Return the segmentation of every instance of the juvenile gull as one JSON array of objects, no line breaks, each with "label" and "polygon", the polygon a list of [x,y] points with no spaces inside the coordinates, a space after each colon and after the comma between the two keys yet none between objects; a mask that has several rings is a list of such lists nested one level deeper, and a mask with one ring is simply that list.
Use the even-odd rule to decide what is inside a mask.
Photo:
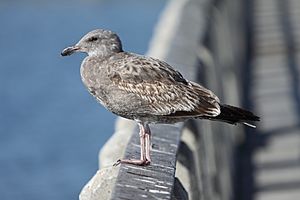
[{"label": "juvenile gull", "polygon": [[115,114],[128,119],[134,120],[138,123],[139,129],[141,151],[141,155],[140,159],[124,159],[120,160],[115,164],[122,163],[126,163],[138,165],[146,165],[151,162],[150,153],[150,146],[151,132],[148,123],[174,123],[193,118],[206,119],[226,122],[231,124],[242,123],[254,127],[256,126],[247,123],[253,121],[259,121],[259,118],[249,111],[229,105],[221,104],[219,99],[214,93],[200,85],[191,81],[187,80],[177,71],[165,62],[157,59],[123,51],[121,42],[117,34],[109,30],[97,29],[88,33],[75,45],[67,48],[62,51],[61,56],[67,56],[77,52],[83,52],[89,54],[82,62],[80,70],[83,83],[91,94],[106,108]]}]

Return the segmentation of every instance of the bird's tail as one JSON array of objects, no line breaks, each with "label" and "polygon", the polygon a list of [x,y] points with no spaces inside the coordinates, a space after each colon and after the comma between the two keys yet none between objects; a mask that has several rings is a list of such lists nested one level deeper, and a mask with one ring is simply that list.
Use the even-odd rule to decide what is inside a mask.
[{"label": "bird's tail", "polygon": [[256,126],[251,124],[251,122],[260,120],[260,118],[252,113],[252,112],[236,107],[224,104],[222,104],[221,106],[220,104],[221,112],[217,117],[216,115],[215,119],[218,120],[233,124],[240,123],[242,123],[253,128],[257,127]]}]

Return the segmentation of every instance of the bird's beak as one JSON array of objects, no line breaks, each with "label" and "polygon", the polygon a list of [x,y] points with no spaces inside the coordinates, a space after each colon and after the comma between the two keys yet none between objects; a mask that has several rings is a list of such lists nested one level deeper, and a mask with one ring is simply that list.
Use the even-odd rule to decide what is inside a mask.
[{"label": "bird's beak", "polygon": [[78,51],[79,49],[80,51],[80,47],[75,45],[75,46],[68,47],[64,49],[61,53],[62,56],[68,56]]}]

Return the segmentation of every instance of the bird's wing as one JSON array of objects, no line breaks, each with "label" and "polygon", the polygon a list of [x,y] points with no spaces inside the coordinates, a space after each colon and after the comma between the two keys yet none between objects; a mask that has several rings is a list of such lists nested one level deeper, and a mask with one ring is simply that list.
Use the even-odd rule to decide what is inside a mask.
[{"label": "bird's wing", "polygon": [[151,113],[146,113],[144,114],[163,115],[169,115],[176,116],[177,114],[181,116],[199,116],[214,117],[220,114],[219,98],[209,90],[195,83],[185,80],[181,74],[166,63],[157,59],[139,56],[131,56],[124,59],[119,59],[109,63],[108,70],[109,77],[114,84],[120,89],[130,93],[133,93],[142,99],[145,104],[151,108]]}]

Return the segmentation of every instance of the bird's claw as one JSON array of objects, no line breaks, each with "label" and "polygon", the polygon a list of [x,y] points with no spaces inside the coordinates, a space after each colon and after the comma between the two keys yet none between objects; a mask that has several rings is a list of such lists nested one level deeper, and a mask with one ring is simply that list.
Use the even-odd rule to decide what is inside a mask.
[{"label": "bird's claw", "polygon": [[115,167],[122,163],[136,165],[141,166],[145,166],[150,164],[151,160],[146,160],[148,159],[143,160],[129,159],[121,160],[123,159],[119,159],[112,165]]},{"label": "bird's claw", "polygon": [[115,167],[119,165],[120,163],[121,165],[121,159],[119,159],[112,165]]}]

